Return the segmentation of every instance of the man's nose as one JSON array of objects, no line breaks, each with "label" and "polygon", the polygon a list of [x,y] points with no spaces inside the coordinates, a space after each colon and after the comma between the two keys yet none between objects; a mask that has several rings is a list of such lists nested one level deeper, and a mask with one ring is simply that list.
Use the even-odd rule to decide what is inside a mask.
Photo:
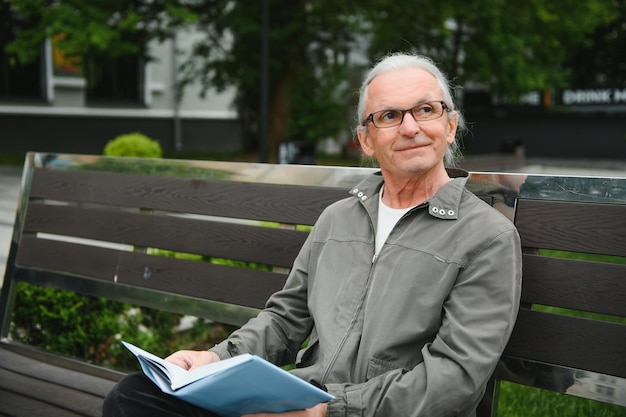
[{"label": "man's nose", "polygon": [[403,114],[403,118],[399,127],[403,134],[408,134],[410,135],[420,131],[421,127],[414,117],[411,111],[407,111]]}]

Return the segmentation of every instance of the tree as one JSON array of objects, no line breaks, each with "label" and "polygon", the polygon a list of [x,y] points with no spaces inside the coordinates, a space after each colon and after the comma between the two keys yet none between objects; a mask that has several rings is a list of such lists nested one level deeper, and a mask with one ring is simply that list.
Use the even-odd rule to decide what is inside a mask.
[{"label": "tree", "polygon": [[[346,103],[345,80],[350,66],[348,55],[359,31],[358,19],[353,18],[353,1],[338,2],[327,0],[310,1],[304,0],[268,0],[270,21],[269,43],[270,63],[270,155],[276,155],[278,144],[291,139],[315,140],[328,136],[335,136],[345,123]],[[254,149],[258,143],[261,70],[261,1],[232,0],[224,2],[219,16],[208,14],[201,15],[198,27],[204,37],[195,45],[190,58],[183,66],[186,81],[200,80],[205,91],[209,88],[225,89],[234,86],[236,91],[235,106],[243,122],[248,150]]]},{"label": "tree", "polygon": [[590,37],[590,41],[576,52],[567,63],[568,67],[572,69],[572,87],[579,88],[597,88],[601,87],[618,88],[626,88],[626,39],[626,0],[613,1],[616,8],[615,18],[608,23],[598,27]]},{"label": "tree", "polygon": [[131,54],[140,54],[147,59],[146,45],[152,39],[163,40],[170,36],[172,29],[195,18],[194,12],[177,0],[92,0],[88,1],[78,0],[0,0],[0,2],[11,5],[20,18],[30,22],[32,26],[21,29],[16,39],[6,48],[11,52],[15,53],[21,62],[29,62],[37,58],[38,48],[47,38],[53,38],[57,35],[64,34],[58,41],[58,45],[68,56],[82,56],[105,52],[113,57]]},{"label": "tree", "polygon": [[[367,18],[372,21],[372,33],[369,54],[375,56],[394,50],[412,49],[429,55],[442,64],[449,76],[456,84],[466,85],[472,82],[485,86],[492,94],[503,95],[513,98],[531,90],[560,87],[567,84],[572,69],[563,66],[567,59],[578,47],[589,43],[589,35],[595,28],[608,22],[615,18],[615,4],[604,0],[566,0],[558,2],[547,0],[487,0],[479,2],[469,2],[462,0],[450,0],[432,8],[432,3],[418,0],[411,5],[415,13],[407,13],[406,5],[377,0],[378,7],[372,8]],[[374,12],[383,9],[382,13]]]}]

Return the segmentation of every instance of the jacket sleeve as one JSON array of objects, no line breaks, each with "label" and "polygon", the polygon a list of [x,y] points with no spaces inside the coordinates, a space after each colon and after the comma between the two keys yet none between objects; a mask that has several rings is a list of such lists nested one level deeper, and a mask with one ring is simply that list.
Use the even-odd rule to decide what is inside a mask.
[{"label": "jacket sleeve", "polygon": [[313,324],[307,305],[308,277],[306,266],[308,261],[311,236],[310,234],[296,259],[283,289],[272,295],[259,315],[234,332],[225,340],[211,349],[222,359],[244,353],[250,353],[263,357],[269,361],[280,366],[293,363],[302,344],[310,334]]},{"label": "jacket sleeve", "polygon": [[484,247],[459,275],[456,282],[443,306],[441,326],[434,340],[422,348],[423,361],[412,369],[398,369],[389,371],[360,384],[326,384],[327,390],[337,398],[329,403],[327,417],[346,416],[390,416],[395,415],[436,417],[466,415],[471,415],[482,396],[484,388],[504,349],[511,333],[518,311],[521,286],[521,252],[519,238],[516,229],[510,228],[485,243]]}]

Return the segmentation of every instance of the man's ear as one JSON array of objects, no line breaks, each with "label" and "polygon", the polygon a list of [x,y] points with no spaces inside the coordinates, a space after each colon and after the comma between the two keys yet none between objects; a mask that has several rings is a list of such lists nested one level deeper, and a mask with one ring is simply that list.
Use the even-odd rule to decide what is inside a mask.
[{"label": "man's ear", "polygon": [[456,133],[458,126],[458,113],[457,115],[455,111],[455,115],[453,118],[448,120],[448,132],[446,140],[449,145],[453,143],[455,139]]},{"label": "man's ear", "polygon": [[371,136],[368,133],[367,129],[365,127],[361,129],[358,129],[357,134],[358,139],[362,150],[363,154],[368,157],[374,157],[374,149]]}]

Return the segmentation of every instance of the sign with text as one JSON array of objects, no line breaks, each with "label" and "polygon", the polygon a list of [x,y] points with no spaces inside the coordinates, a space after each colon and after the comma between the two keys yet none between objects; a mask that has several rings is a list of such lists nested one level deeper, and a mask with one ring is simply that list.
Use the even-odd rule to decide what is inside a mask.
[{"label": "sign with text", "polygon": [[561,100],[562,104],[567,106],[576,105],[605,105],[626,104],[626,88],[622,89],[614,88],[600,88],[598,89],[578,89],[564,90],[562,93]]}]

